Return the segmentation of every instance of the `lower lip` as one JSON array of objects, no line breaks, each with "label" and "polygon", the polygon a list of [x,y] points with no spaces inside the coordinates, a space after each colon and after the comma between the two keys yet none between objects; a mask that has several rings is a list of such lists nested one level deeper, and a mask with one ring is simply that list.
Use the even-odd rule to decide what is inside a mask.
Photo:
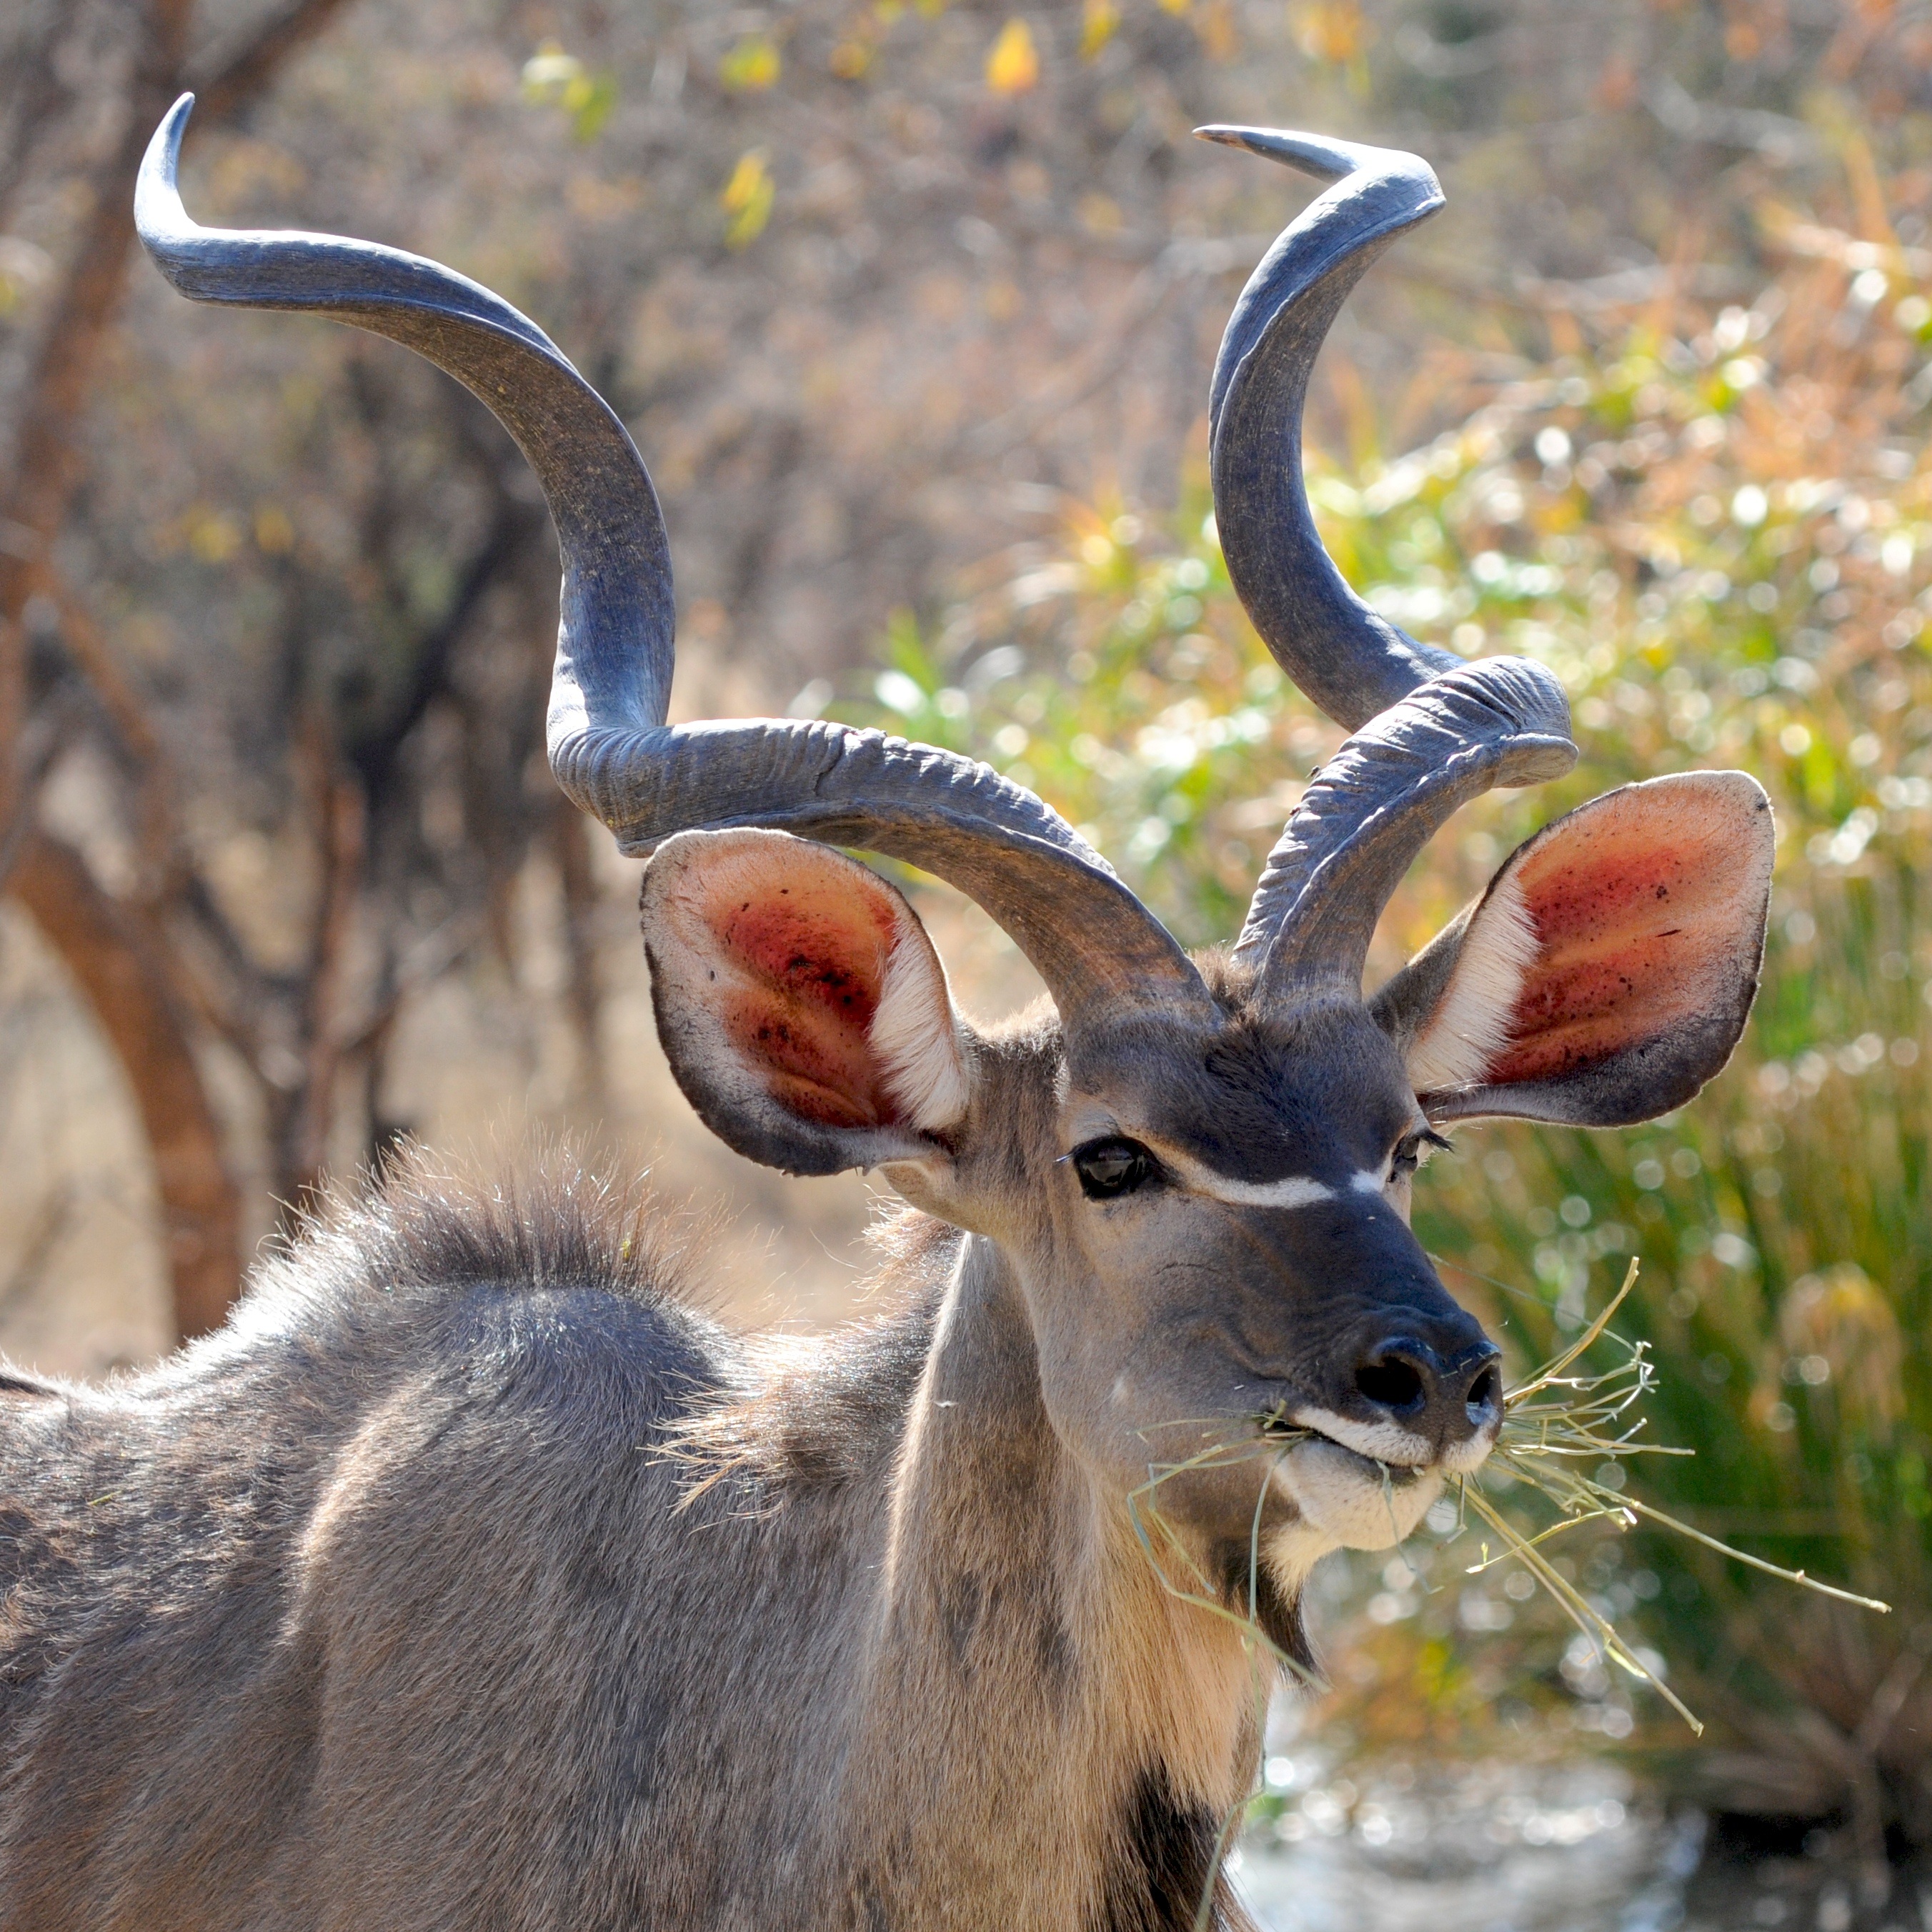
[{"label": "lower lip", "polygon": [[1303,1522],[1329,1544],[1372,1550],[1390,1547],[1413,1532],[1426,1508],[1440,1492],[1445,1473],[1439,1468],[1405,1467],[1379,1463],[1324,1436],[1313,1433],[1289,1448],[1276,1466],[1273,1478],[1293,1502]]}]

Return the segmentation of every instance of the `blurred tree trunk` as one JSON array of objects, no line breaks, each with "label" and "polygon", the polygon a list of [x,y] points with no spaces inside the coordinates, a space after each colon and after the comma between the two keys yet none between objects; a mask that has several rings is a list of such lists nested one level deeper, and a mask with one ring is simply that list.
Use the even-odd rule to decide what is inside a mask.
[{"label": "blurred tree trunk", "polygon": [[0,71],[0,121],[4,121],[4,133],[0,133],[0,227],[4,226],[23,171],[22,164],[36,140],[60,106],[64,90],[53,58],[63,25],[62,10],[67,0],[22,0],[22,29],[11,50],[10,60]]},{"label": "blurred tree trunk", "polygon": [[134,238],[132,187],[148,136],[178,89],[194,0],[152,0],[141,15],[140,38],[121,141],[92,182],[92,204],[63,283],[52,304],[26,392],[27,398],[14,449],[12,476],[0,504],[8,526],[0,555],[0,744],[7,753],[4,798],[10,805],[13,751],[25,719],[26,645],[23,616],[39,561],[50,553],[65,519],[81,469],[78,430],[105,334],[124,289],[129,246]]},{"label": "blurred tree trunk", "polygon": [[[216,1114],[200,1077],[184,1022],[168,1000],[175,976],[160,921],[114,902],[95,882],[80,854],[22,824],[14,829],[20,856],[7,889],[28,910],[92,1003],[97,1019],[126,1070],[152,1151],[165,1216],[176,1327],[184,1338],[217,1325],[242,1282],[238,1194],[224,1162]],[[32,796],[21,789],[19,754],[28,704],[26,608],[48,566],[82,476],[83,420],[104,340],[124,292],[134,232],[133,191],[139,166],[154,128],[184,86],[194,0],[148,0],[138,14],[138,41],[118,144],[94,172],[90,206],[65,274],[53,299],[28,377],[9,478],[0,492],[0,826],[32,809]],[[202,92],[214,115],[232,114],[268,84],[285,58],[326,25],[344,0],[293,0],[210,76]]]},{"label": "blurred tree trunk", "polygon": [[601,1100],[604,1090],[603,1066],[597,1038],[602,993],[596,958],[595,925],[597,895],[590,842],[592,822],[560,790],[552,809],[550,830],[560,881],[567,959],[567,1007],[576,1042],[580,1078],[586,1094]]},{"label": "blurred tree trunk", "polygon": [[220,1326],[241,1278],[240,1194],[224,1159],[221,1131],[196,1065],[188,1023],[171,998],[164,940],[146,917],[103,891],[79,851],[39,831],[25,839],[9,886],[67,964],[126,1072],[152,1155],[178,1334],[184,1340]]},{"label": "blurred tree trunk", "polygon": [[310,754],[315,802],[310,814],[320,830],[322,877],[304,982],[301,1024],[303,1078],[292,1094],[272,1149],[274,1188],[285,1217],[291,1220],[308,1212],[321,1190],[343,1060],[343,982],[366,854],[366,816],[362,792],[351,774],[337,767],[320,730]]}]

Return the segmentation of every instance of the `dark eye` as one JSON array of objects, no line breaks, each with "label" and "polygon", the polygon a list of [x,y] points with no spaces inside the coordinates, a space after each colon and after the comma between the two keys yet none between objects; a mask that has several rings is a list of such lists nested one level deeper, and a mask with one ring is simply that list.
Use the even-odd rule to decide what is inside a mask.
[{"label": "dark eye", "polygon": [[1390,1180],[1410,1177],[1423,1164],[1425,1149],[1449,1149],[1452,1144],[1448,1140],[1430,1130],[1424,1129],[1408,1134],[1398,1142],[1391,1158]]},{"label": "dark eye", "polygon": [[1093,1199],[1113,1199],[1136,1190],[1159,1172],[1155,1158],[1146,1148],[1128,1138],[1114,1137],[1090,1143],[1075,1150],[1072,1156],[1084,1195]]}]

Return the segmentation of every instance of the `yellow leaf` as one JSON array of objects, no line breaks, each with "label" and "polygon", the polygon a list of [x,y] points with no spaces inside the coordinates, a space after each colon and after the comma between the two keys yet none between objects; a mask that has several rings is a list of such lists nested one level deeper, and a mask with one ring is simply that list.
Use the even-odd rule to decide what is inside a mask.
[{"label": "yellow leaf", "polygon": [[1084,0],[1080,51],[1082,58],[1090,60],[1096,58],[1112,38],[1119,24],[1120,15],[1113,0]]},{"label": "yellow leaf", "polygon": [[1036,85],[1040,76],[1039,56],[1029,27],[1023,19],[1015,17],[1006,22],[996,38],[986,59],[985,76],[988,89],[997,94],[1011,95],[1028,92]]},{"label": "yellow leaf", "polygon": [[775,186],[762,151],[752,150],[741,156],[721,196],[720,206],[730,218],[724,234],[728,247],[740,250],[754,239],[768,223],[775,196]]},{"label": "yellow leaf", "polygon": [[584,76],[564,89],[562,104],[572,116],[574,133],[580,141],[590,141],[601,130],[618,100],[615,78],[608,73]]},{"label": "yellow leaf", "polygon": [[599,132],[616,104],[619,92],[615,77],[608,72],[592,74],[554,40],[547,40],[524,65],[520,77],[524,100],[534,104],[561,106],[571,117],[577,138],[588,142]]},{"label": "yellow leaf", "polygon": [[553,100],[566,86],[581,78],[584,70],[580,62],[566,52],[558,42],[550,39],[541,44],[538,52],[525,63],[520,77],[526,98],[542,100]]},{"label": "yellow leaf", "polygon": [[1292,17],[1294,32],[1303,52],[1312,59],[1340,64],[1352,61],[1364,50],[1373,34],[1358,0],[1315,0],[1297,8]]},{"label": "yellow leaf", "polygon": [[224,564],[233,556],[244,539],[236,520],[228,513],[198,506],[188,513],[187,535],[189,548],[199,561],[212,565]]},{"label": "yellow leaf", "polygon": [[778,82],[782,70],[782,58],[776,43],[764,34],[744,36],[721,60],[718,72],[721,85],[734,92],[766,91]]}]

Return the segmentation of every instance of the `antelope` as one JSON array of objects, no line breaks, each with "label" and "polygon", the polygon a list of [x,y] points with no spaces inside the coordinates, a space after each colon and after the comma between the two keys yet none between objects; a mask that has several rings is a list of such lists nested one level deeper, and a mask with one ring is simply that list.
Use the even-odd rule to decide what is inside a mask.
[{"label": "antelope", "polygon": [[[683,1094],[730,1148],[793,1175],[876,1168],[901,1198],[868,1318],[813,1342],[726,1333],[697,1310],[674,1222],[571,1171],[485,1185],[416,1162],[264,1264],[225,1328],[148,1372],[95,1389],[8,1371],[0,1389],[0,1922],[10,1929],[320,1928],[1159,1928],[1248,1922],[1216,1869],[1216,1834],[1257,1773],[1256,1640],[1305,1663],[1302,1586],[1324,1552],[1388,1546],[1495,1443],[1502,1413],[1498,1349],[1445,1290],[1408,1226],[1412,1177],[1448,1124],[1497,1115],[1607,1128],[1678,1108],[1726,1061],[1756,992],[1773,843],[1767,799],[1738,772],[1663,776],[1595,798],[1515,850],[1477,901],[1370,998],[1362,978],[1377,916],[1432,832],[1479,792],[1558,777],[1577,756],[1559,683],[1532,662],[1462,658],[1403,634],[1356,598],[1321,547],[1302,490],[1299,417],[1328,325],[1372,259],[1443,202],[1430,168],[1409,154],[1265,129],[1202,130],[1327,184],[1266,254],[1232,314],[1210,388],[1212,488],[1228,571],[1262,639],[1303,691],[1351,734],[1288,818],[1233,946],[1190,956],[1066,822],[1033,794],[959,755],[828,722],[666,722],[675,608],[665,536],[650,476],[620,422],[538,328],[490,291],[428,260],[342,238],[198,227],[175,186],[188,96],[157,132],[137,188],[141,238],[174,287],[196,301],[328,314],[412,346],[482,398],[520,445],[548,493],[564,567],[548,747],[557,782],[635,854],[657,1028]],[[891,856],[967,892],[1015,940],[1051,998],[997,1028],[970,1024],[908,898],[843,848]],[[1132,1502],[1160,1467],[1157,1537]]]}]

